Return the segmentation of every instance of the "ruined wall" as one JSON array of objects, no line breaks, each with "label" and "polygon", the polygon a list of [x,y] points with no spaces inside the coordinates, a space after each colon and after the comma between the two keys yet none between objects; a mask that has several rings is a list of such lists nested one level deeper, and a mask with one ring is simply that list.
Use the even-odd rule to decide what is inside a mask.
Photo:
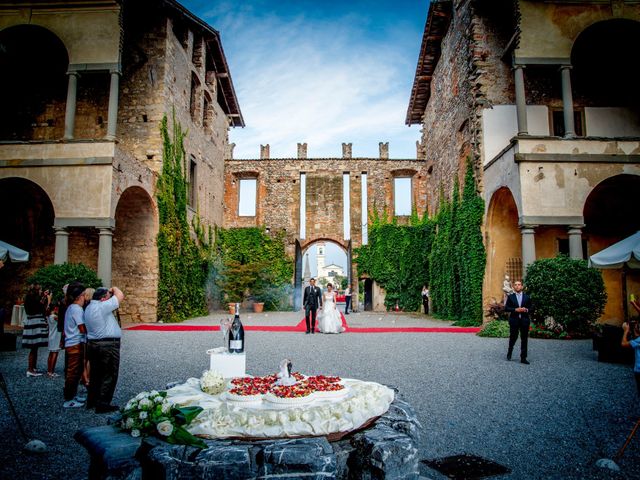
[{"label": "ruined wall", "polygon": [[437,209],[440,185],[444,188],[445,195],[450,195],[455,178],[463,179],[467,157],[473,161],[479,190],[483,189],[481,166],[483,162],[482,110],[497,105],[513,103],[513,80],[509,65],[501,58],[515,29],[515,16],[511,1],[501,0],[496,2],[455,2],[449,29],[441,43],[441,56],[435,70],[431,85],[431,96],[424,115],[422,142],[425,146],[426,157],[430,173],[428,185],[430,211]]},{"label": "ruined wall", "polygon": [[461,176],[460,171],[466,157],[471,154],[474,124],[473,85],[470,79],[473,70],[471,28],[472,13],[470,1],[458,8],[454,6],[450,27],[442,42],[442,52],[431,82],[431,96],[424,113],[422,142],[425,149],[429,175],[427,188],[430,212],[434,212],[437,208],[440,186],[448,194],[452,191],[454,179]]},{"label": "ruined wall", "polygon": [[[351,159],[335,159],[282,159],[226,160],[225,167],[224,227],[266,226],[273,232],[286,231],[289,253],[293,255],[293,247],[300,230],[300,173],[306,173],[306,238],[300,243],[308,244],[319,238],[329,239],[345,245],[343,223],[343,173],[348,172],[350,176],[350,224],[352,245],[357,248],[361,243],[361,173],[367,172],[367,194],[369,211],[376,207],[380,213],[386,207],[388,212],[393,213],[393,175],[413,175],[413,201],[419,212],[424,212],[427,204],[426,171],[425,162],[420,160],[394,160],[355,158]],[[256,217],[239,217],[238,212],[240,178],[257,178]]]}]

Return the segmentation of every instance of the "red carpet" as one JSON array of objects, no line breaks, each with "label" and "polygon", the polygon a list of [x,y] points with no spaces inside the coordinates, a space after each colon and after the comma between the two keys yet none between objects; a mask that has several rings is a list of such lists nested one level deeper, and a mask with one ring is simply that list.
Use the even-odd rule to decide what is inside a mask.
[{"label": "red carpet", "polygon": [[[345,333],[476,333],[480,331],[480,327],[368,327],[364,328],[354,327],[349,327],[346,321],[344,314],[341,313],[343,327],[346,329]],[[143,324],[124,328],[128,330],[159,331],[219,331],[220,326],[172,324]],[[304,317],[296,326],[284,326],[254,325],[243,327],[247,331],[298,332],[306,332],[306,325]]]}]

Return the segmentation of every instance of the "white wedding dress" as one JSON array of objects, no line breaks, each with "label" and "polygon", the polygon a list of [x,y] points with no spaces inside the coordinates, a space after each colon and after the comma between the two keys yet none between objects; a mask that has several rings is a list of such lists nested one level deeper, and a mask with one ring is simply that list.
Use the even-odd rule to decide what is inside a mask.
[{"label": "white wedding dress", "polygon": [[328,334],[337,333],[341,333],[345,330],[342,325],[342,319],[335,302],[335,295],[332,291],[331,293],[325,292],[323,295],[323,302],[322,309],[319,313],[319,318],[318,327],[320,332]]}]

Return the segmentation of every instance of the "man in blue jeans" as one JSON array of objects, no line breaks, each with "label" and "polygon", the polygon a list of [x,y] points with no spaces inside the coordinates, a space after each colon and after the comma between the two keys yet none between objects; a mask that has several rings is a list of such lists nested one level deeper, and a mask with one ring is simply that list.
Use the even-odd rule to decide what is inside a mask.
[{"label": "man in blue jeans", "polygon": [[[640,394],[640,334],[637,323],[633,321],[633,332],[628,323],[624,322],[622,326],[624,332],[621,343],[622,347],[630,347],[634,349],[635,359],[634,374],[639,396]],[[630,333],[633,339],[629,340]]]}]

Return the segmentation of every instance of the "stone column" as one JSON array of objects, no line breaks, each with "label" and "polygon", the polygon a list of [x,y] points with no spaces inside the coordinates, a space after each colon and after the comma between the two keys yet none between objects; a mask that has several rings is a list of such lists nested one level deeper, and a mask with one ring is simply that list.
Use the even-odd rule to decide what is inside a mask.
[{"label": "stone column", "polygon": [[99,228],[99,242],[98,265],[98,270],[97,272],[98,276],[102,281],[104,286],[108,288],[111,287],[112,263],[112,242],[113,230],[110,228]]},{"label": "stone column", "polygon": [[517,119],[518,135],[528,135],[526,104],[526,97],[524,79],[524,65],[515,65],[514,68],[516,105]]},{"label": "stone column", "polygon": [[264,145],[260,145],[260,159],[269,159],[270,157],[270,145],[268,144]]},{"label": "stone column", "polygon": [[569,241],[569,254],[570,258],[577,259],[583,259],[582,238],[582,229],[583,225],[570,225],[568,229]]},{"label": "stone column", "polygon": [[570,72],[572,67],[569,65],[564,65],[560,67],[562,84],[562,90],[563,108],[565,132],[565,138],[574,138],[576,135],[575,131],[573,102],[571,81]]},{"label": "stone column", "polygon": [[64,136],[63,138],[68,140],[74,138],[75,121],[77,93],[78,72],[70,71],[68,74],[68,88],[66,104],[65,119]]},{"label": "stone column", "polygon": [[117,71],[111,71],[110,90],[108,108],[108,119],[106,139],[111,140],[115,140],[116,134],[119,93],[119,79],[120,73]]},{"label": "stone column", "polygon": [[61,227],[54,227],[55,235],[55,243],[54,264],[62,264],[68,262],[68,244],[69,232],[65,228]]},{"label": "stone column", "polygon": [[379,142],[379,158],[382,159],[389,159],[389,142]]},{"label": "stone column", "polygon": [[535,225],[521,225],[522,247],[522,253],[523,269],[526,273],[526,268],[536,259],[535,242]]}]

